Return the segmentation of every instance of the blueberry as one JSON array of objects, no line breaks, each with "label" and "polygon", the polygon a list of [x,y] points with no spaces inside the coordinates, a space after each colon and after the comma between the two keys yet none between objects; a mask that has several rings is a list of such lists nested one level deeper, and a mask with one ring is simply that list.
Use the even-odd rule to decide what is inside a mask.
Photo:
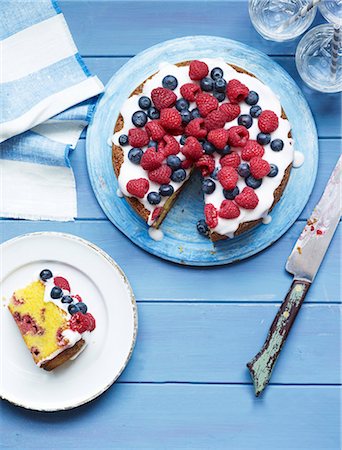
[{"label": "blueberry", "polygon": [[169,167],[174,170],[178,169],[181,165],[181,160],[178,156],[174,155],[169,155],[167,158],[166,162]]},{"label": "blueberry", "polygon": [[216,185],[214,181],[210,179],[204,179],[202,183],[202,189],[205,194],[211,194],[215,191]]},{"label": "blueberry", "polygon": [[246,185],[254,189],[256,189],[260,187],[262,183],[262,179],[256,179],[251,175],[245,178]]},{"label": "blueberry", "polygon": [[148,202],[153,205],[159,204],[161,200],[161,197],[159,193],[157,192],[150,192],[147,197]]},{"label": "blueberry", "polygon": [[247,128],[247,129],[251,127],[253,123],[253,120],[251,116],[247,114],[243,114],[238,117],[238,124],[243,126]]},{"label": "blueberry", "polygon": [[209,234],[209,229],[204,219],[202,219],[198,221],[196,225],[197,229],[197,230],[201,235],[208,236]]},{"label": "blueberry", "polygon": [[78,304],[70,304],[68,307],[68,312],[72,315],[76,314],[76,313],[80,312],[80,310]]},{"label": "blueberry", "polygon": [[191,112],[191,119],[200,118],[201,116],[199,112],[198,108],[194,108]]},{"label": "blueberry", "polygon": [[186,99],[182,98],[181,98],[176,101],[176,105],[175,105],[177,110],[180,111],[184,110],[189,108],[189,103]]},{"label": "blueberry", "polygon": [[204,153],[209,155],[213,154],[216,150],[215,146],[211,143],[207,141],[205,141],[202,143],[202,147],[204,151]]},{"label": "blueberry", "polygon": [[62,297],[63,296],[63,292],[61,288],[56,286],[55,285],[52,289],[50,294],[51,298],[56,299],[58,299]]},{"label": "blueberry", "polygon": [[147,114],[150,119],[153,120],[159,119],[160,115],[160,113],[158,109],[154,107],[150,107],[147,111]]},{"label": "blueberry", "polygon": [[160,186],[159,191],[160,195],[163,196],[170,196],[174,193],[174,189],[172,185],[166,184],[164,184]]},{"label": "blueberry", "polygon": [[126,134],[122,134],[121,136],[120,134],[119,141],[118,139],[120,145],[123,146],[127,145],[128,143],[128,136]]},{"label": "blueberry", "polygon": [[217,180],[217,176],[218,172],[220,169],[220,167],[216,167],[213,172],[212,172],[210,176],[214,179]]},{"label": "blueberry", "polygon": [[270,144],[272,150],[278,152],[282,150],[284,146],[284,142],[280,139],[275,139],[271,142],[271,146]]},{"label": "blueberry", "polygon": [[225,198],[229,200],[233,200],[239,193],[240,192],[238,187],[236,186],[234,189],[230,190],[223,189],[223,193]]},{"label": "blueberry", "polygon": [[213,80],[207,76],[200,81],[200,86],[202,90],[206,92],[210,92],[213,90],[214,84]]},{"label": "blueberry", "polygon": [[224,100],[226,96],[227,95],[223,92],[218,92],[214,91],[213,94],[214,97],[220,102],[224,101]]},{"label": "blueberry", "polygon": [[141,98],[140,96],[138,103],[140,108],[144,110],[148,110],[151,106],[152,104],[150,98],[146,96],[142,96]]},{"label": "blueberry", "polygon": [[265,133],[259,132],[257,136],[257,142],[262,145],[264,145],[268,144],[271,140],[271,135],[267,133]]},{"label": "blueberry", "polygon": [[147,121],[147,116],[145,112],[143,111],[135,111],[132,116],[132,120],[133,124],[137,127],[144,127]]},{"label": "blueberry", "polygon": [[143,155],[143,152],[141,148],[133,148],[129,150],[128,156],[129,160],[134,164],[139,164]]},{"label": "blueberry", "polygon": [[162,86],[165,88],[172,90],[176,89],[177,85],[178,87],[178,82],[176,78],[172,75],[168,75],[164,77],[162,81]]},{"label": "blueberry", "polygon": [[82,302],[79,302],[77,305],[81,313],[85,314],[87,313],[87,309],[88,309],[86,304]]},{"label": "blueberry", "polygon": [[252,106],[257,104],[259,99],[259,95],[254,91],[250,91],[248,95],[245,99],[245,101],[248,105]]},{"label": "blueberry", "polygon": [[214,84],[214,88],[216,92],[224,93],[226,90],[226,81],[222,78],[217,78]]},{"label": "blueberry", "polygon": [[61,301],[62,303],[66,303],[69,304],[73,302],[73,298],[71,296],[67,295],[63,296]]},{"label": "blueberry", "polygon": [[158,143],[155,141],[151,140],[148,145],[148,148],[153,147],[151,148],[156,148],[158,147]]},{"label": "blueberry", "polygon": [[53,277],[53,276],[52,272],[48,269],[45,269],[41,271],[39,276],[42,281],[46,281],[51,278]]},{"label": "blueberry", "polygon": [[171,180],[175,182],[183,182],[186,177],[186,172],[183,168],[179,168],[173,172],[171,176]]},{"label": "blueberry", "polygon": [[184,124],[188,124],[192,119],[191,118],[191,114],[189,110],[182,110],[180,113],[182,120],[182,121]]},{"label": "blueberry", "polygon": [[187,137],[186,135],[182,135],[179,142],[180,142],[181,145],[185,145],[185,140],[186,142]]},{"label": "blueberry", "polygon": [[250,174],[250,168],[248,163],[241,163],[238,167],[237,169],[238,173],[240,176],[245,178],[249,176]]},{"label": "blueberry", "polygon": [[218,153],[222,155],[226,155],[231,153],[231,149],[229,145],[228,144],[222,149],[216,149]]},{"label": "blueberry", "polygon": [[278,167],[274,164],[270,164],[270,171],[268,175],[267,176],[272,178],[273,177],[277,176],[278,172]]},{"label": "blueberry", "polygon": [[217,67],[216,67],[211,70],[210,75],[213,80],[216,80],[223,77],[223,72],[221,68]]},{"label": "blueberry", "polygon": [[262,111],[261,107],[257,105],[256,106],[252,106],[250,109],[250,115],[254,118],[255,118],[259,117]]}]

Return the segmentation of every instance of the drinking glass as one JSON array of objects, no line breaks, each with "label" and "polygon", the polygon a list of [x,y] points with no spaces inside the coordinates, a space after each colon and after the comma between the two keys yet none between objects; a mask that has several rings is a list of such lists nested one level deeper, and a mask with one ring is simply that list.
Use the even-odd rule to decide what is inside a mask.
[{"label": "drinking glass", "polygon": [[298,18],[292,25],[281,27],[290,19],[296,15],[304,7],[312,3],[310,0],[249,0],[249,13],[253,25],[260,35],[267,39],[280,42],[290,40],[296,38],[309,28],[315,17],[317,8],[315,7],[309,10],[305,16]]},{"label": "drinking glass", "polygon": [[334,24],[337,26],[342,26],[342,0],[323,0],[318,6],[319,9],[324,18],[329,22]]},{"label": "drinking glass", "polygon": [[341,44],[339,47],[337,61],[335,65],[336,70],[332,70],[332,61],[334,28],[334,24],[323,24],[311,29],[301,40],[298,45],[296,52],[296,63],[297,69],[301,77],[307,85],[319,91],[330,93],[342,91],[342,53]]}]

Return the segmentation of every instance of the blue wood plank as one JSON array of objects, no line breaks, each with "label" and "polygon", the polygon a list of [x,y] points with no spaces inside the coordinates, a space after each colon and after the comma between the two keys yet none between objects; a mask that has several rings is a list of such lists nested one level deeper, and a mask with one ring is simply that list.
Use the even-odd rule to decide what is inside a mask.
[{"label": "blue wood plank", "polygon": [[[292,77],[301,89],[312,110],[316,123],[319,137],[342,137],[342,130],[340,118],[340,114],[341,94],[331,94],[321,93],[310,88],[302,81],[298,74],[293,57],[278,56],[273,59],[284,68]],[[85,61],[92,73],[97,74],[104,83],[107,83],[114,73],[130,59],[128,58],[90,58],[86,57]]]},{"label": "blue wood plank", "polygon": [[[269,54],[294,54],[299,38],[293,41],[280,43],[265,40],[255,31],[251,24],[248,13],[248,2],[220,1],[203,1],[189,0],[181,2],[153,1],[137,1],[63,1],[59,2],[80,52],[84,55],[133,55],[148,47],[164,40],[190,35],[214,35],[237,40],[255,47]],[[314,24],[322,23],[322,18],[318,15]],[[89,32],[85,32],[85,26],[89,28]]]},{"label": "blue wood plank", "polygon": [[[123,269],[130,280],[138,300],[192,300],[205,301],[209,300],[230,301],[282,301],[291,283],[291,277],[284,269],[285,263],[304,225],[303,221],[295,223],[282,238],[266,250],[247,260],[231,265],[212,268],[192,268],[169,263],[142,251],[124,236],[109,221],[79,221],[71,223],[15,221],[2,220],[0,224],[0,231],[3,241],[24,233],[47,230],[67,232],[80,236],[93,242],[101,247],[113,257]],[[307,297],[307,301],[341,301],[339,281],[341,270],[341,264],[339,251],[341,247],[341,235],[337,232]]]},{"label": "blue wood plank", "polygon": [[[246,364],[257,352],[264,342],[269,327],[277,311],[278,305],[252,304],[168,304],[138,303],[139,329],[137,344],[131,361],[120,381],[141,382],[169,382],[252,383]],[[341,346],[337,338],[341,327],[340,314],[342,310],[340,305],[318,305],[308,304],[303,307],[288,339],[272,376],[272,383],[331,384],[339,384],[341,379]]]},{"label": "blue wood plank", "polygon": [[169,385],[117,384],[96,401],[77,410],[53,414],[31,413],[2,402],[0,409],[2,416],[0,442],[0,447],[16,449],[39,449],[47,446],[51,449],[141,449],[168,449],[225,450],[229,449],[296,450],[313,449],[340,450],[340,423],[341,415],[339,399],[341,392],[340,387],[300,387],[270,386],[261,399],[253,397],[251,386],[203,385]]}]

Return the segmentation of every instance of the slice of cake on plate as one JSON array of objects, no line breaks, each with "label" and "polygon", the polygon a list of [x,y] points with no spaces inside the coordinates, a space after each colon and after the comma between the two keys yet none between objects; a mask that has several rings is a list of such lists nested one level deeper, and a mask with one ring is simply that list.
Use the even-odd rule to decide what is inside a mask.
[{"label": "slice of cake on plate", "polygon": [[267,223],[270,219],[268,214],[281,197],[288,181],[294,155],[291,126],[276,94],[252,74],[241,68],[227,63],[222,59],[204,59],[171,64],[166,62],[161,65],[159,71],[139,85],[123,105],[114,127],[113,144],[113,165],[120,189],[126,199],[140,216],[152,227],[158,228],[194,170],[199,170],[202,175],[205,220],[199,220],[198,229],[202,234],[209,234],[213,241],[234,237],[252,228],[261,222]]},{"label": "slice of cake on plate", "polygon": [[65,362],[76,357],[85,348],[87,335],[95,329],[95,319],[87,310],[87,306],[78,295],[72,295],[70,291],[70,285],[64,277],[54,276],[50,270],[45,269],[41,271],[39,279],[32,282],[25,287],[14,292],[9,302],[8,307],[36,364],[46,370],[51,371]]}]

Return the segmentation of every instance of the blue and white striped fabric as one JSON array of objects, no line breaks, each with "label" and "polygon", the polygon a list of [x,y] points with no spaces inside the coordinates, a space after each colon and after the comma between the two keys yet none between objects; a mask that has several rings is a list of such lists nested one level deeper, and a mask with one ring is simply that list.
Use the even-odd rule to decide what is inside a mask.
[{"label": "blue and white striped fabric", "polygon": [[37,220],[73,220],[77,215],[77,209],[75,181],[69,160],[69,151],[75,148],[80,135],[91,119],[97,95],[103,91],[103,85],[97,77],[91,75],[81,58],[74,43],[60,8],[54,0],[0,0],[0,168],[1,180],[0,215],[4,217],[21,218]]}]

